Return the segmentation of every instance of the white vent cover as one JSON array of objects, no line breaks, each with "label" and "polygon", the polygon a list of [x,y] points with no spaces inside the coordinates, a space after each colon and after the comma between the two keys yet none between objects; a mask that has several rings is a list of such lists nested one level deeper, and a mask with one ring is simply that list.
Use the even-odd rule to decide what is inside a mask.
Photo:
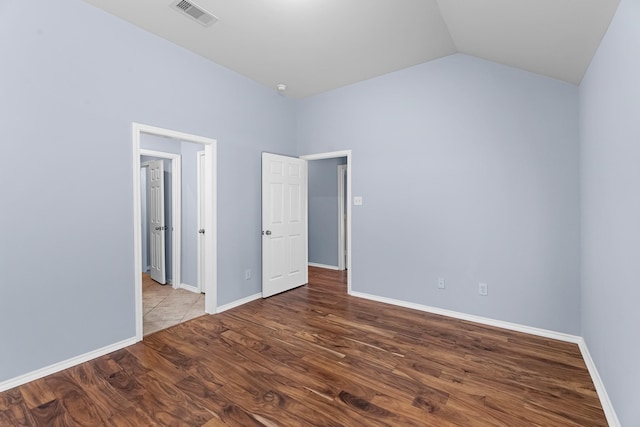
[{"label": "white vent cover", "polygon": [[218,21],[218,18],[201,7],[190,1],[182,0],[178,0],[170,5],[175,9],[188,16],[192,19],[196,21],[205,26],[208,26]]}]

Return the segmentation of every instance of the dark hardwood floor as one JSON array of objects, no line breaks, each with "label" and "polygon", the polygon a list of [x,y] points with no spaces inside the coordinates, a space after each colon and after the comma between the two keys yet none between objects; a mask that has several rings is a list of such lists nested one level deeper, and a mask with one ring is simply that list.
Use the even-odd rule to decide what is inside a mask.
[{"label": "dark hardwood floor", "polygon": [[345,274],[310,267],[310,284],[265,300],[259,300],[217,315],[201,317],[146,337],[143,342],[0,394],[0,426],[219,426],[563,426],[607,426],[605,417],[590,377],[576,345],[475,324],[346,296]]}]

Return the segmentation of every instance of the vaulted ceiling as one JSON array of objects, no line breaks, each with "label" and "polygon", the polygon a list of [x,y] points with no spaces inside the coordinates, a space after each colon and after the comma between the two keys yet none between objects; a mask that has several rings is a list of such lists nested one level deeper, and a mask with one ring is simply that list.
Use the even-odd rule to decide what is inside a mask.
[{"label": "vaulted ceiling", "polygon": [[279,82],[287,85],[286,97],[302,98],[455,53],[464,53],[565,81],[574,84],[579,84],[615,12],[619,0],[188,0],[194,5],[215,15],[219,20],[208,27],[177,11],[172,0],[84,0],[100,8],[187,49],[274,89]]}]

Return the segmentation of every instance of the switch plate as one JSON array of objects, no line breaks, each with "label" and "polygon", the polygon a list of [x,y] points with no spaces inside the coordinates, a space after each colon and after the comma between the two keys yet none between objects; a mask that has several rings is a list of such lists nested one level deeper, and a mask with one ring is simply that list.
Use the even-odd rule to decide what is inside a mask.
[{"label": "switch plate", "polygon": [[245,272],[245,280],[250,280],[251,278],[251,269],[246,269]]},{"label": "switch plate", "polygon": [[480,282],[478,287],[478,291],[479,295],[484,296],[488,296],[488,284],[486,283]]},{"label": "switch plate", "polygon": [[439,278],[438,279],[438,289],[445,289],[445,279],[441,277]]},{"label": "switch plate", "polygon": [[363,200],[362,196],[355,196],[354,198],[354,202],[353,202],[355,206],[359,206],[363,205]]}]

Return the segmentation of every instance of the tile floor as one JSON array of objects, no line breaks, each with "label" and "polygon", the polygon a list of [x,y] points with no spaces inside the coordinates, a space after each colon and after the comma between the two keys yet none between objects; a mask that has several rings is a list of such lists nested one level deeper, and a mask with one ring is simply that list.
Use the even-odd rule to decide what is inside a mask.
[{"label": "tile floor", "polygon": [[205,314],[204,309],[204,294],[198,294],[182,289],[174,289],[169,285],[162,285],[152,280],[148,274],[143,274],[142,282],[143,286],[143,334],[147,335]]}]

